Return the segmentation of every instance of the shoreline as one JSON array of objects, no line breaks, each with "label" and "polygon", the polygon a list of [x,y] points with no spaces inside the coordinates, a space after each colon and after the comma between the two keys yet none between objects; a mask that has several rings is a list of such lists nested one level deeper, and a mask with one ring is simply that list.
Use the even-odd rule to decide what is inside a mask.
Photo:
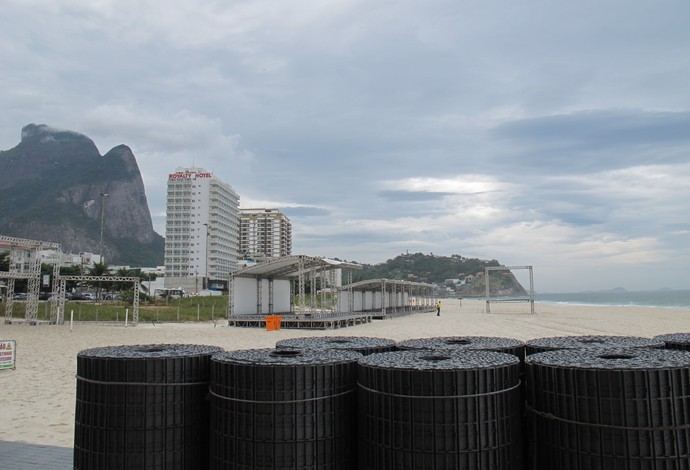
[{"label": "shoreline", "polygon": [[441,317],[437,317],[436,312],[416,313],[335,330],[310,330],[284,329],[273,331],[257,328],[223,327],[224,322],[139,324],[135,327],[85,322],[76,322],[72,333],[68,321],[63,325],[0,325],[0,340],[15,340],[17,345],[16,369],[0,371],[0,385],[3,389],[3,405],[0,411],[0,418],[5,424],[0,430],[0,440],[66,447],[71,447],[73,443],[76,390],[76,357],[78,352],[94,347],[139,344],[198,344],[219,346],[226,350],[273,347],[278,340],[300,337],[323,336],[367,336],[401,340],[450,336],[487,336],[512,338],[524,341],[540,337],[590,335],[617,335],[651,337],[661,334],[690,332],[690,309],[635,306],[587,306],[535,302],[535,315],[531,315],[529,304],[491,303],[491,314],[484,313],[485,301],[470,299],[442,299]]},{"label": "shoreline", "polygon": [[650,305],[628,304],[598,304],[572,301],[572,302],[565,301],[539,300],[535,300],[535,305],[546,304],[563,305],[567,306],[568,305],[586,307],[622,308],[636,308],[659,309],[663,309],[682,310],[690,312],[690,306],[670,306]]}]

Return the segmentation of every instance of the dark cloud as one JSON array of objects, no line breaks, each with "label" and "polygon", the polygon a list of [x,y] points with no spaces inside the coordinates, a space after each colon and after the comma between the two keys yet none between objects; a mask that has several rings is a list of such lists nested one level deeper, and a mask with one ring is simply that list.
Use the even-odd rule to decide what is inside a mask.
[{"label": "dark cloud", "polygon": [[[559,115],[545,116],[508,122],[495,127],[490,133],[491,137],[502,140],[504,146],[514,146],[517,157],[510,164],[529,168],[536,167],[545,172],[587,171],[620,168],[644,164],[669,164],[686,162],[690,153],[690,112],[657,112],[638,110],[598,110]],[[679,147],[686,150],[679,152]]]},{"label": "dark cloud", "polygon": [[495,258],[509,264],[533,264],[543,290],[554,280],[582,290],[615,278],[617,286],[678,286],[683,282],[667,273],[689,272],[687,218],[690,196],[690,104],[687,91],[690,2],[669,0],[662,5],[622,0],[568,2],[385,2],[343,1],[323,5],[308,0],[233,2],[168,0],[161,15],[161,2],[43,2],[11,0],[3,3],[0,57],[0,149],[16,146],[21,126],[34,121],[87,134],[103,152],[123,142],[133,149],[142,173],[157,230],[164,231],[165,175],[179,166],[203,166],[237,190],[242,200],[269,201],[293,219],[295,251],[377,263],[405,250]]}]

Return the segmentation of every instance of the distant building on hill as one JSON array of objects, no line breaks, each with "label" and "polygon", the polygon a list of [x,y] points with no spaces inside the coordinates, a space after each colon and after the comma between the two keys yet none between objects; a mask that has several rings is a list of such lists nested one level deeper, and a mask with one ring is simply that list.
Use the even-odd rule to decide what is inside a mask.
[{"label": "distant building on hill", "polygon": [[271,258],[291,255],[292,249],[292,226],[290,220],[277,209],[249,208],[240,210],[240,250],[243,258],[259,261]]},{"label": "distant building on hill", "polygon": [[168,176],[165,251],[165,288],[183,288],[187,293],[198,292],[204,289],[223,289],[230,273],[236,269],[239,256],[239,196],[230,185],[222,181],[202,168],[178,168]]}]

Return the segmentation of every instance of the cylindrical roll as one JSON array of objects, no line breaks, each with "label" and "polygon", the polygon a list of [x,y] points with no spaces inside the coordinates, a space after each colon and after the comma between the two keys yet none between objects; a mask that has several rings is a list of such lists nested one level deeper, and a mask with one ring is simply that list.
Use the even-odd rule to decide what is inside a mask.
[{"label": "cylindrical roll", "polygon": [[665,349],[670,349],[683,350],[690,351],[690,333],[674,333],[668,334],[661,335],[654,337],[654,340],[662,341],[665,345]]},{"label": "cylindrical roll", "polygon": [[281,469],[304,470],[308,469],[349,470],[356,467],[356,382],[357,360],[363,356],[353,351],[304,349],[257,349],[221,353],[213,356],[210,391],[211,399],[210,469]]},{"label": "cylindrical roll", "polygon": [[568,349],[607,348],[638,348],[642,347],[651,348],[664,348],[664,341],[641,337],[631,336],[586,335],[584,336],[568,336],[550,337],[528,340],[525,347],[526,355],[555,350]]},{"label": "cylindrical roll", "polygon": [[208,461],[208,403],[206,399],[210,377],[210,356],[223,350],[219,347],[175,344],[153,344],[95,348],[82,351],[77,355],[77,380],[75,422],[74,469],[121,470],[144,469],[191,469],[204,468]]},{"label": "cylindrical roll", "polygon": [[519,380],[520,364],[518,358],[512,355],[491,351],[444,351],[409,350],[366,356],[359,361],[359,470],[384,469],[394,470],[411,469],[520,469],[522,464],[521,427],[522,407],[519,398]]},{"label": "cylindrical roll", "polygon": [[588,349],[551,351],[528,356],[526,360],[528,397],[527,406],[531,416],[531,456],[537,470],[550,470],[667,469],[687,468],[690,461],[690,352],[648,348],[617,348],[613,349]]},{"label": "cylindrical roll", "polygon": [[398,342],[396,347],[400,350],[443,350],[447,349],[458,350],[490,350],[512,354],[524,361],[524,342],[516,339],[499,337],[473,336],[454,336],[452,337],[445,337],[425,338],[406,340]]},{"label": "cylindrical roll", "polygon": [[327,337],[304,337],[280,340],[276,344],[276,348],[318,349],[337,349],[355,351],[365,355],[376,353],[386,352],[395,350],[395,341],[389,339],[373,337],[325,336]]}]

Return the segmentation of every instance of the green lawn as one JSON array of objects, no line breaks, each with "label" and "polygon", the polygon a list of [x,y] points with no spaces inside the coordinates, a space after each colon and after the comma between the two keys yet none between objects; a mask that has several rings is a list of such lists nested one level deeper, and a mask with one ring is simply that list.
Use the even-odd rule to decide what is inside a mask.
[{"label": "green lawn", "polygon": [[[139,306],[139,322],[171,322],[210,321],[227,318],[227,296],[212,296],[210,297],[195,297],[171,300],[167,303],[163,300],[151,302],[141,302]],[[72,311],[74,321],[101,321],[124,322],[128,311],[128,320],[132,321],[132,306],[119,302],[110,302],[98,303],[87,301],[68,301],[65,305],[65,321],[69,321]],[[37,320],[50,320],[50,302],[39,301]],[[21,319],[25,317],[25,302],[14,301],[12,318]],[[5,303],[0,301],[0,314],[5,315]]]}]

